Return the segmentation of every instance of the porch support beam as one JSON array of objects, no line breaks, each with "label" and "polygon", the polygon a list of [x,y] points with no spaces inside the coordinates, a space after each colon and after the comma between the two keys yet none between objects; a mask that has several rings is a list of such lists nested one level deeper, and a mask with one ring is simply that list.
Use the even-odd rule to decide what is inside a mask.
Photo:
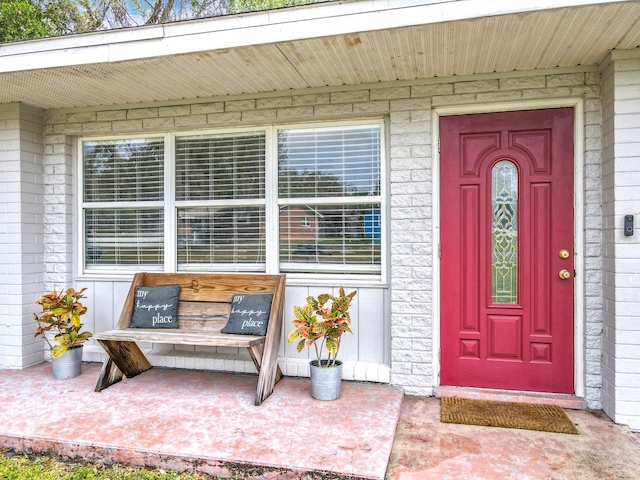
[{"label": "porch support beam", "polygon": [[[640,340],[640,222],[640,114],[640,48],[632,51],[619,52],[613,51],[602,65],[603,129],[603,218],[603,272],[602,285],[604,309],[603,317],[602,372],[602,399],[603,409],[615,422],[625,424],[635,430],[640,430]],[[636,229],[632,236],[624,236],[624,215],[634,215]]]},{"label": "porch support beam", "polygon": [[0,318],[0,368],[22,368],[42,361],[44,357],[42,343],[34,338],[36,324],[32,315],[36,310],[35,300],[43,293],[44,253],[43,232],[43,188],[42,184],[43,162],[43,111],[18,103],[0,104]]}]

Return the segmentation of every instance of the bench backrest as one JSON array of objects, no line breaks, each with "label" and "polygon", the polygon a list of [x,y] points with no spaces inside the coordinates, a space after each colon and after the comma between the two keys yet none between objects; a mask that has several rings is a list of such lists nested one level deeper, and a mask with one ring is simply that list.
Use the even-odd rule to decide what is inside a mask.
[{"label": "bench backrest", "polygon": [[180,329],[218,331],[226,325],[230,314],[232,297],[236,294],[273,294],[267,336],[272,328],[281,328],[282,320],[286,276],[282,274],[276,275],[259,274],[211,273],[154,273],[145,272],[135,274],[117,326],[118,329],[128,328],[131,320],[135,298],[135,286],[181,285],[178,308],[178,325]]}]

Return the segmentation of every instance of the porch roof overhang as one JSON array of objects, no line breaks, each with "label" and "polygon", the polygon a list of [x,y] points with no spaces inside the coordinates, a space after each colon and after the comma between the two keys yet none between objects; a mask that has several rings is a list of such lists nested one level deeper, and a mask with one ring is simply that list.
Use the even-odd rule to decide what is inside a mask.
[{"label": "porch roof overhang", "polygon": [[640,1],[550,0],[377,0],[348,0],[287,9],[6,44],[0,45],[0,103],[20,102],[43,109],[143,103],[327,87],[501,72],[542,70],[599,64],[612,49],[629,50],[640,46]]}]

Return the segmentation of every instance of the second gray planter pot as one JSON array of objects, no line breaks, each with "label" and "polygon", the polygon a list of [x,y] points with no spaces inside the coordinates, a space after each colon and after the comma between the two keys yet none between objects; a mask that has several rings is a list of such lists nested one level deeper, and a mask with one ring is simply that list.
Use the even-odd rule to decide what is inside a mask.
[{"label": "second gray planter pot", "polygon": [[[342,361],[336,361],[334,367],[320,367],[317,360],[310,361],[311,393],[312,397],[319,400],[334,400],[339,398],[342,376]],[[325,360],[322,360],[324,365]]]}]

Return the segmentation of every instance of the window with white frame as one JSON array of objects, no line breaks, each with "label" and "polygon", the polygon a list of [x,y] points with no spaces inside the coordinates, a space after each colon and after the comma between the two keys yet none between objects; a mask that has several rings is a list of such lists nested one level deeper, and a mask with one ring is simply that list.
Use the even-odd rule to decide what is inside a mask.
[{"label": "window with white frame", "polygon": [[[367,227],[367,218],[381,208],[381,138],[379,125],[358,125],[352,126],[288,129],[278,130],[278,190],[280,238],[279,245],[280,271],[295,273],[329,272],[344,273],[346,267],[351,272],[380,274],[380,240]],[[304,226],[304,219],[309,221],[309,226]]]},{"label": "window with white frame", "polygon": [[80,140],[80,175],[82,264],[86,273],[124,272],[134,270],[197,271],[264,271],[315,276],[345,274],[380,279],[383,271],[381,217],[384,211],[383,198],[382,123],[350,124],[350,125],[278,127],[242,131]]},{"label": "window with white frame", "polygon": [[236,270],[265,270],[265,148],[265,132],[244,132],[246,133],[176,137],[175,144],[175,199],[177,219],[177,270],[219,269]]},{"label": "window with white frame", "polygon": [[164,179],[165,163],[163,138],[136,138],[124,140],[83,141],[82,146],[83,169],[82,182],[84,249],[84,268],[101,267],[112,270],[143,267],[157,269],[164,264],[164,235],[165,213]]}]

